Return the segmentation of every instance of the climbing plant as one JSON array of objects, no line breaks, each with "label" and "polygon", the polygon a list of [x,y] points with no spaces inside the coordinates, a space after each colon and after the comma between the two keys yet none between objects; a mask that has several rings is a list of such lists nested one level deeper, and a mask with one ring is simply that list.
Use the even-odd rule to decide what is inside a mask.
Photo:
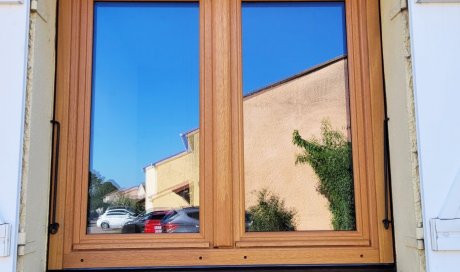
[{"label": "climbing plant", "polygon": [[332,225],[335,230],[355,230],[355,224],[354,189],[352,166],[351,144],[339,130],[332,129],[330,122],[326,119],[322,121],[321,132],[321,140],[314,138],[307,140],[303,139],[296,129],[293,133],[293,143],[302,149],[303,153],[296,156],[296,164],[307,164],[311,166],[319,179],[319,183],[316,189],[321,194],[329,201],[329,209],[332,214]]}]

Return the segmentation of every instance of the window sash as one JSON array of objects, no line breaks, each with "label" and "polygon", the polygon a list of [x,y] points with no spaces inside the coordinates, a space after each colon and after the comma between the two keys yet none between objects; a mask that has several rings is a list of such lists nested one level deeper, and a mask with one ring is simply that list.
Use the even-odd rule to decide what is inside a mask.
[{"label": "window sash", "polygon": [[241,0],[200,0],[200,144],[200,199],[200,234],[174,234],[150,235],[140,234],[86,235],[88,184],[88,163],[89,153],[93,12],[94,0],[59,0],[58,52],[55,113],[62,126],[57,205],[57,220],[61,226],[60,232],[50,237],[49,269],[93,267],[166,266],[202,265],[279,264],[393,263],[391,230],[385,230],[380,222],[384,217],[383,150],[383,89],[378,0],[345,0],[351,117],[353,136],[353,164],[355,176],[356,231],[319,231],[252,233],[245,232],[243,161],[241,42]]}]

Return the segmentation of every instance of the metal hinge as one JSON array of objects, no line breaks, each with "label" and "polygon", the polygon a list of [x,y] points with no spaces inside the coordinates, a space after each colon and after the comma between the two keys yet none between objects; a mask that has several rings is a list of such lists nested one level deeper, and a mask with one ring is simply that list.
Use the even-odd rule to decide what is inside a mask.
[{"label": "metal hinge", "polygon": [[21,256],[25,255],[26,237],[26,233],[24,232],[19,232],[18,237],[18,242],[17,240],[18,248],[18,256]]},{"label": "metal hinge", "polygon": [[391,19],[393,19],[404,10],[408,8],[407,0],[398,0],[394,1],[394,2],[390,12]]},{"label": "metal hinge", "polygon": [[31,12],[35,12],[36,13],[46,22],[48,17],[47,10],[46,11],[47,6],[43,1],[33,0],[30,3],[30,8]]},{"label": "metal hinge", "polygon": [[416,228],[416,245],[417,249],[422,250],[424,250],[424,228],[422,227],[418,227],[420,228]]},{"label": "metal hinge", "polygon": [[30,10],[34,12],[37,12],[38,8],[38,0],[32,0],[30,3]]}]

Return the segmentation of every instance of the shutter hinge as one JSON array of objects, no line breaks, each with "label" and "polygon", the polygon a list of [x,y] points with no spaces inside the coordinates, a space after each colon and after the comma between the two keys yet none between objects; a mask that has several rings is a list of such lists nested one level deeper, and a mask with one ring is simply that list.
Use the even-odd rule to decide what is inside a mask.
[{"label": "shutter hinge", "polygon": [[39,17],[43,19],[43,21],[47,22],[48,15],[47,10],[48,5],[44,1],[32,0],[31,0],[30,4],[30,8],[31,12],[36,13],[40,16]]},{"label": "shutter hinge", "polygon": [[32,0],[30,3],[30,10],[33,12],[37,12],[38,10],[38,1],[36,0]]},{"label": "shutter hinge", "polygon": [[420,227],[416,228],[416,245],[417,249],[422,250],[424,250],[424,229],[423,227]]},{"label": "shutter hinge", "polygon": [[393,19],[404,10],[406,10],[408,6],[407,1],[408,0],[395,0],[391,9],[390,14],[390,18]]},{"label": "shutter hinge", "polygon": [[26,233],[24,232],[19,232],[18,237],[18,242],[17,240],[18,248],[18,256],[23,256],[25,255],[26,237]]}]

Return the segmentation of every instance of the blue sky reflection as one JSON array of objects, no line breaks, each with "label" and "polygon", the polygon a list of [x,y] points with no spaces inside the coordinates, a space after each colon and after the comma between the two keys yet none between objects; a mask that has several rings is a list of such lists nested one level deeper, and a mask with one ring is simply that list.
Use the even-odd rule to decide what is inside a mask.
[{"label": "blue sky reflection", "polygon": [[[108,179],[113,179],[123,188],[137,185],[144,181],[143,167],[151,163],[185,150],[179,134],[199,127],[199,9],[197,3],[158,3],[96,3],[94,12],[93,91],[92,98],[90,168]],[[340,2],[314,3],[243,3],[243,86],[245,94],[298,73],[313,66],[346,53],[346,43],[344,5]]]}]

